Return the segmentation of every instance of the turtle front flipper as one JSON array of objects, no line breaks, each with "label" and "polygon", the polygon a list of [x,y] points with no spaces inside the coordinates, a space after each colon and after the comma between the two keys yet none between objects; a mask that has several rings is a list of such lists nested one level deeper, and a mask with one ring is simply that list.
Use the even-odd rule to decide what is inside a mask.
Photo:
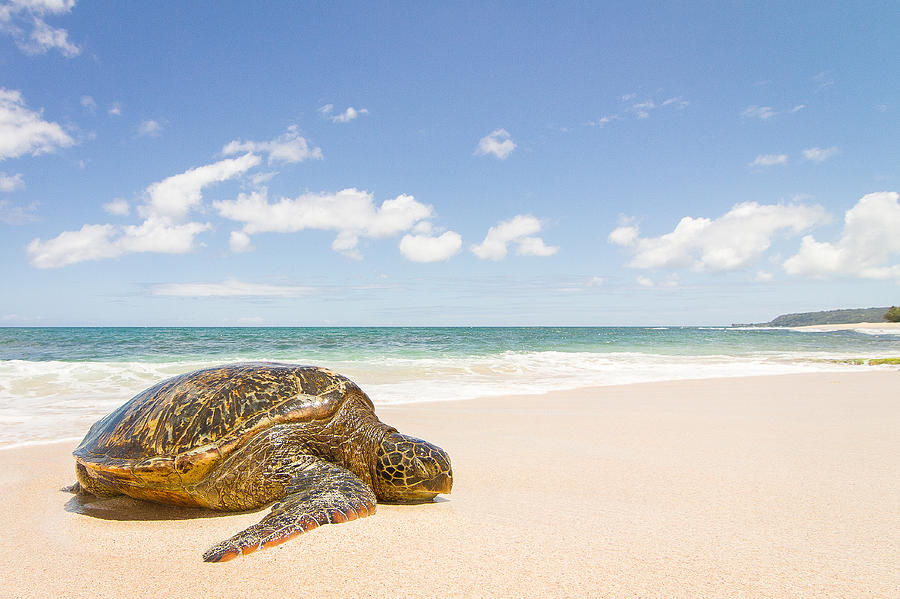
[{"label": "turtle front flipper", "polygon": [[211,562],[227,561],[243,554],[280,544],[300,534],[329,523],[341,523],[370,515],[375,511],[376,497],[370,488],[350,471],[328,462],[318,460],[312,464],[305,464],[294,473],[282,499],[273,505],[270,512],[258,523],[209,549],[203,556],[204,561]]}]

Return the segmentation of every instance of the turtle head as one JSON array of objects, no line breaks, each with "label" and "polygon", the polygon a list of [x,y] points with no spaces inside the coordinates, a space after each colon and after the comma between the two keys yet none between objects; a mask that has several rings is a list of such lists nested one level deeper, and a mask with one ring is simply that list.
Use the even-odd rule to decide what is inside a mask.
[{"label": "turtle head", "polygon": [[374,490],[379,500],[390,502],[419,502],[431,500],[439,493],[450,493],[452,486],[452,473],[449,456],[441,448],[419,439],[394,432],[387,435],[382,442],[376,455]]}]

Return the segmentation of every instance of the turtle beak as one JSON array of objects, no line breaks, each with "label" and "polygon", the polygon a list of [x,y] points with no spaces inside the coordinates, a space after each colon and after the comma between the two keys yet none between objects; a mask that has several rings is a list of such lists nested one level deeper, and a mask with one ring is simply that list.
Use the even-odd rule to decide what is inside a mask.
[{"label": "turtle beak", "polygon": [[423,484],[424,488],[431,492],[448,494],[451,493],[453,481],[452,480],[452,472],[448,471],[439,475]]}]

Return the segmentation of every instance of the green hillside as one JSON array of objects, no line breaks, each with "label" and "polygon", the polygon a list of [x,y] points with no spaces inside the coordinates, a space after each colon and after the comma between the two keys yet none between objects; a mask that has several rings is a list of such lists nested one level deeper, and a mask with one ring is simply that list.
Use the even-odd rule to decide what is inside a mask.
[{"label": "green hillside", "polygon": [[884,316],[890,308],[886,307],[873,308],[845,309],[780,315],[768,323],[736,324],[732,326],[755,326],[788,327],[834,324],[842,324],[866,322],[884,322]]}]

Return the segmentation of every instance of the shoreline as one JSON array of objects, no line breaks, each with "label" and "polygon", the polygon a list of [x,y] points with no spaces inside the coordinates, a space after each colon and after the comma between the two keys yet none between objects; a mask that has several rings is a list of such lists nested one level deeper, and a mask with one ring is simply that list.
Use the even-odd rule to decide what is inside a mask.
[{"label": "shoreline", "polygon": [[878,323],[868,322],[860,323],[825,324],[817,325],[809,325],[793,327],[781,327],[789,330],[806,331],[817,331],[828,332],[850,330],[881,330],[895,332],[900,335],[900,323],[892,322],[882,322]]},{"label": "shoreline", "polygon": [[546,396],[513,396],[377,407],[379,418],[403,431],[443,446],[453,458],[455,485],[453,493],[430,505],[379,505],[375,516],[346,524],[325,526],[277,547],[222,564],[204,564],[199,557],[210,545],[259,520],[266,510],[225,515],[114,498],[83,503],[58,489],[73,482],[72,443],[67,441],[0,451],[0,488],[8,507],[1,516],[0,558],[16,564],[17,575],[0,582],[0,596],[147,597],[197,595],[247,597],[276,594],[308,597],[479,596],[514,597],[564,596],[763,597],[896,597],[900,588],[900,535],[895,508],[900,502],[900,440],[896,434],[900,403],[895,398],[900,375],[895,369],[644,383],[553,392]]},{"label": "shoreline", "polygon": [[[393,402],[381,402],[373,395],[377,411],[399,407],[414,407],[420,405],[437,405],[460,402],[473,402],[514,397],[540,398],[560,394],[577,393],[594,394],[608,388],[627,387],[635,385],[662,384],[677,382],[730,381],[737,379],[751,379],[784,376],[844,373],[878,372],[888,370],[898,370],[898,358],[852,358],[840,359],[820,360],[830,367],[826,369],[804,370],[800,369],[783,372],[763,372],[726,374],[714,373],[703,376],[690,376],[629,381],[595,385],[586,384],[577,386],[535,390],[528,392],[498,392],[472,397],[459,397]],[[131,395],[127,394],[106,410],[95,414],[83,422],[78,435],[69,435],[57,438],[40,437],[14,441],[8,444],[0,437],[0,452],[20,448],[66,442],[79,443],[91,425],[129,399]]]}]

